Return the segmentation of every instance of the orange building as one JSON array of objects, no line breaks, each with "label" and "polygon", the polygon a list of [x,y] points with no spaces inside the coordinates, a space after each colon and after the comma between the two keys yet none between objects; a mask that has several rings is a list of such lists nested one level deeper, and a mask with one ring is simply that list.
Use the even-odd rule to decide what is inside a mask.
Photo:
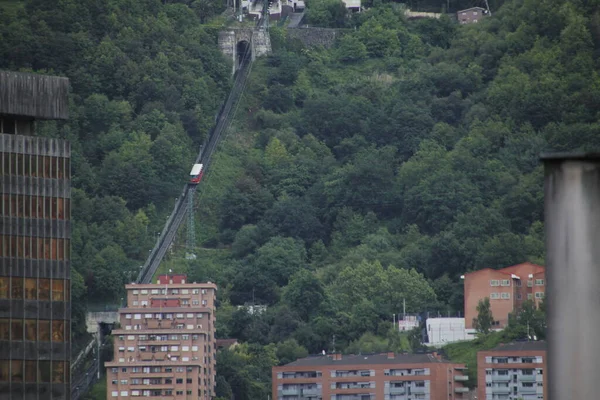
[{"label": "orange building", "polygon": [[467,398],[469,390],[462,384],[469,379],[463,373],[466,369],[464,365],[447,362],[435,353],[429,354],[397,354],[391,353],[364,355],[343,355],[339,354],[309,357],[297,360],[284,366],[272,368],[272,395],[274,400],[298,400],[302,399],[321,400],[450,400]]},{"label": "orange building", "polygon": [[477,356],[478,360],[478,399],[483,400],[521,399],[526,400],[537,400],[547,398],[547,391],[544,379],[546,368],[546,341],[536,342],[519,342],[501,345],[490,351],[480,351]]},{"label": "orange building", "polygon": [[107,400],[113,400],[134,397],[153,397],[172,400],[209,399],[214,397],[215,373],[215,329],[214,304],[217,287],[212,283],[186,283],[186,275],[160,275],[156,284],[134,284],[126,285],[127,295],[127,307],[119,310],[120,329],[113,330],[114,344],[114,360],[105,364],[107,371]]},{"label": "orange building", "polygon": [[488,268],[468,273],[463,276],[464,285],[465,326],[468,333],[473,329],[473,320],[478,314],[476,309],[479,301],[487,297],[490,299],[491,309],[494,320],[494,329],[504,329],[508,324],[508,315],[518,309],[525,300],[533,300],[537,305],[543,299],[545,291],[545,267],[527,262],[497,270]]}]

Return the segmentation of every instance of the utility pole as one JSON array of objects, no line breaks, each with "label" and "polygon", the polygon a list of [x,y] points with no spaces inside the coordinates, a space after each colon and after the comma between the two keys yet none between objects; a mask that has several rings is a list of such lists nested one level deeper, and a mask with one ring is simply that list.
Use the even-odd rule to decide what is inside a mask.
[{"label": "utility pole", "polygon": [[403,318],[405,321],[406,317],[406,305],[405,298],[403,298]]},{"label": "utility pole", "polygon": [[101,335],[102,335],[100,330],[98,330],[97,335],[97,379],[100,380],[100,367],[101,363],[100,358],[101,339]]},{"label": "utility pole", "polygon": [[489,16],[493,16],[492,15],[491,11],[489,7],[488,0],[485,0],[486,6]]},{"label": "utility pole", "polygon": [[333,346],[333,352],[334,354],[336,350],[335,349],[335,333],[333,336],[333,342],[332,340]]}]

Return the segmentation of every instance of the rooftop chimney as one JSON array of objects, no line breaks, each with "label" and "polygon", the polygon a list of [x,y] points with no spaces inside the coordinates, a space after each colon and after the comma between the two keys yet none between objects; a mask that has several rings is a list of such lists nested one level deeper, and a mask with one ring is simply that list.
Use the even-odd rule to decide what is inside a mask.
[{"label": "rooftop chimney", "polygon": [[390,359],[394,359],[395,357],[395,356],[394,352],[388,352],[387,354],[387,358]]},{"label": "rooftop chimney", "polygon": [[600,247],[597,243],[600,231],[600,154],[558,154],[543,157],[545,172],[545,219],[547,262],[546,277],[548,332],[548,399],[553,400],[597,398],[597,374],[600,369],[600,345],[595,336],[600,328],[600,315],[597,311],[598,287],[600,283]]}]

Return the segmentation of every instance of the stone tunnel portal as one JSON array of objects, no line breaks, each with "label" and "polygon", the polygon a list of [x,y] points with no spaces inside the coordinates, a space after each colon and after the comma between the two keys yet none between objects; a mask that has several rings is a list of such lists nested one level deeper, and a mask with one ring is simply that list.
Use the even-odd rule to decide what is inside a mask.
[{"label": "stone tunnel portal", "polygon": [[237,62],[238,66],[242,65],[246,59],[248,59],[252,57],[252,51],[251,46],[249,42],[245,40],[241,40],[243,41],[238,42],[236,49],[237,57]]}]

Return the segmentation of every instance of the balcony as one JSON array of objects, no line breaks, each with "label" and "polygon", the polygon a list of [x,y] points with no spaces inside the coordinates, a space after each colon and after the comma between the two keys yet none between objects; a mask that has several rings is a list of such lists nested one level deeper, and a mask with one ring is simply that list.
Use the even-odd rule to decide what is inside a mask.
[{"label": "balcony", "polygon": [[456,387],[454,390],[455,393],[467,393],[469,392],[469,388],[465,387]]},{"label": "balcony", "polygon": [[454,378],[455,381],[459,382],[463,382],[468,381],[469,377],[465,375],[455,375]]},{"label": "balcony", "polygon": [[412,387],[411,389],[411,393],[414,394],[422,394],[426,392],[425,387]]},{"label": "balcony", "polygon": [[519,393],[524,394],[535,394],[537,391],[537,387],[535,386],[528,387],[524,386],[522,386],[518,388]]},{"label": "balcony", "polygon": [[496,387],[491,387],[493,395],[494,394],[510,394],[511,392],[511,388],[507,386],[498,386]]},{"label": "balcony", "polygon": [[321,394],[321,390],[316,388],[312,388],[310,389],[302,389],[301,394],[302,397],[316,396],[320,396]]},{"label": "balcony", "polygon": [[520,375],[518,376],[518,380],[522,382],[535,382],[536,380],[536,375],[532,375],[534,374],[530,375]]},{"label": "balcony", "polygon": [[297,395],[299,394],[299,389],[297,388],[285,388],[281,390],[281,394],[284,396],[288,396]]},{"label": "balcony", "polygon": [[390,386],[389,388],[389,392],[392,396],[392,394],[397,395],[402,395],[406,393],[406,388],[404,387],[398,387]]},{"label": "balcony", "polygon": [[510,375],[492,375],[492,381],[495,382],[509,382],[511,379]]}]

